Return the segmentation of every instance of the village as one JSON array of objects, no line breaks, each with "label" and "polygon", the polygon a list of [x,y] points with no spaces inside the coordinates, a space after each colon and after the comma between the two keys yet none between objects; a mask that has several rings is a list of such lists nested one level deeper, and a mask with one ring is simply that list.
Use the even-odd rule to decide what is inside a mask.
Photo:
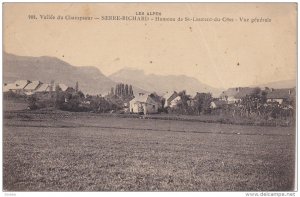
[{"label": "village", "polygon": [[230,88],[220,94],[219,97],[212,97],[211,93],[198,92],[194,95],[188,95],[185,90],[179,92],[173,91],[169,91],[162,95],[156,93],[134,92],[131,84],[117,84],[116,87],[111,87],[111,91],[105,95],[85,95],[80,90],[78,82],[72,88],[62,83],[57,83],[53,81],[47,84],[40,81],[18,80],[13,83],[4,84],[3,90],[4,94],[4,98],[21,97],[28,102],[28,109],[32,110],[50,107],[68,111],[86,111],[102,113],[117,113],[146,115],[153,114],[167,114],[196,115],[196,116],[213,114],[221,115],[247,117],[254,117],[266,119],[293,119],[295,106],[296,88],[276,89],[266,87],[263,90],[257,87],[242,87]]}]

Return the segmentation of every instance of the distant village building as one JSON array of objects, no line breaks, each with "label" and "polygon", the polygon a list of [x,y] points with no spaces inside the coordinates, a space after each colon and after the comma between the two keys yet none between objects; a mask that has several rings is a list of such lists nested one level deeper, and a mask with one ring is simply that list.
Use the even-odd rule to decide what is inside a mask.
[{"label": "distant village building", "polygon": [[13,83],[5,83],[3,88],[3,92],[6,92],[13,91],[14,87],[15,89],[15,84]]},{"label": "distant village building", "polygon": [[257,89],[258,88],[242,87],[238,87],[236,88],[230,88],[227,90],[222,92],[222,94],[220,96],[221,100],[225,101],[229,104],[233,104],[233,103],[241,101],[241,99],[247,96],[248,95],[252,95]]},{"label": "distant village building", "polygon": [[163,101],[162,103],[163,98],[156,93],[155,92],[148,95],[158,104],[158,109],[162,109],[163,107]]},{"label": "distant village building", "polygon": [[39,81],[33,81],[30,83],[24,88],[25,94],[30,95],[34,93],[43,83]]},{"label": "distant village building", "polygon": [[159,103],[156,102],[150,95],[146,94],[142,95],[140,95],[136,97],[129,102],[130,107],[130,112],[133,113],[138,113],[149,114],[158,113]]},{"label": "distant village building", "polygon": [[172,100],[171,101],[169,107],[172,108],[176,107],[181,101],[181,97],[179,96],[176,97]]},{"label": "distant village building", "polygon": [[23,80],[17,80],[16,82],[12,83],[5,83],[3,88],[3,92],[7,92],[11,91],[16,93],[21,94],[31,95],[35,93],[45,93],[53,91],[55,91],[56,86],[57,87],[62,91],[71,91],[72,88],[69,87],[64,84],[60,83],[53,84],[45,83],[40,82],[42,81],[35,80],[37,81]]},{"label": "distant village building", "polygon": [[32,83],[28,80],[17,80],[16,82],[12,83],[6,84],[3,89],[3,92],[7,92],[11,91],[17,93],[24,93],[24,88],[30,83]]},{"label": "distant village building", "polygon": [[274,88],[270,89],[269,90],[267,93],[267,102],[271,103],[272,102],[276,102],[280,104],[284,103],[282,102],[286,102],[290,101],[293,97],[294,99],[296,95],[296,90],[295,88],[289,89],[272,89]]},{"label": "distant village building", "polygon": [[174,92],[170,92],[166,93],[163,97],[165,99],[164,108],[169,107],[171,105],[171,101],[175,99],[178,95],[178,94],[175,90]]}]

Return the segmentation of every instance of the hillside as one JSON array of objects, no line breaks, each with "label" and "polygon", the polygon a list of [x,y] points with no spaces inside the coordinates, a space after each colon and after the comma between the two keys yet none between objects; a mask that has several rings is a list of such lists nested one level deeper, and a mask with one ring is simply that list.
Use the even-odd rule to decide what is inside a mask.
[{"label": "hillside", "polygon": [[292,88],[296,87],[297,82],[295,81],[297,80],[283,80],[285,81],[280,81],[272,82],[264,84],[259,85],[260,89],[261,88],[267,87],[276,89],[285,88]]},{"label": "hillside", "polygon": [[109,91],[111,87],[114,87],[116,83],[101,73],[101,71],[94,67],[77,67],[73,66],[68,63],[61,60],[57,58],[45,56],[39,57],[32,57],[18,56],[11,54],[3,53],[3,81],[7,83],[9,82],[13,82],[19,79],[39,80],[48,84],[51,80],[55,80],[56,82],[63,83],[69,86],[74,87],[77,80],[79,84],[79,89],[85,93],[92,94],[105,94]]}]

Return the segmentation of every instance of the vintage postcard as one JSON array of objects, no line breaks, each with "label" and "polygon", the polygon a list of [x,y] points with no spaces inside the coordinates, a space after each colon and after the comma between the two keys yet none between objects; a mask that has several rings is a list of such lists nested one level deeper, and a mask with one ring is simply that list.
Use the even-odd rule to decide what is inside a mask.
[{"label": "vintage postcard", "polygon": [[297,67],[297,3],[3,3],[3,77],[3,164],[3,190],[7,192],[28,191],[240,191],[246,192],[269,191],[281,191],[289,197],[296,188],[296,95]]}]

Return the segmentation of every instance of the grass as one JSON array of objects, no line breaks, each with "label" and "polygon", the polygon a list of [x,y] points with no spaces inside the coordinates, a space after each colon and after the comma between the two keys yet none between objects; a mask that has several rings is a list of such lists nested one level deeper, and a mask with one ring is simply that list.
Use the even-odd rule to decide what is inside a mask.
[{"label": "grass", "polygon": [[3,187],[5,191],[289,191],[294,189],[295,135],[295,127],[270,127],[231,125],[199,122],[149,119],[125,118],[110,116],[99,116],[96,114],[84,113],[56,112],[38,111],[40,112],[4,113],[3,148]]}]

